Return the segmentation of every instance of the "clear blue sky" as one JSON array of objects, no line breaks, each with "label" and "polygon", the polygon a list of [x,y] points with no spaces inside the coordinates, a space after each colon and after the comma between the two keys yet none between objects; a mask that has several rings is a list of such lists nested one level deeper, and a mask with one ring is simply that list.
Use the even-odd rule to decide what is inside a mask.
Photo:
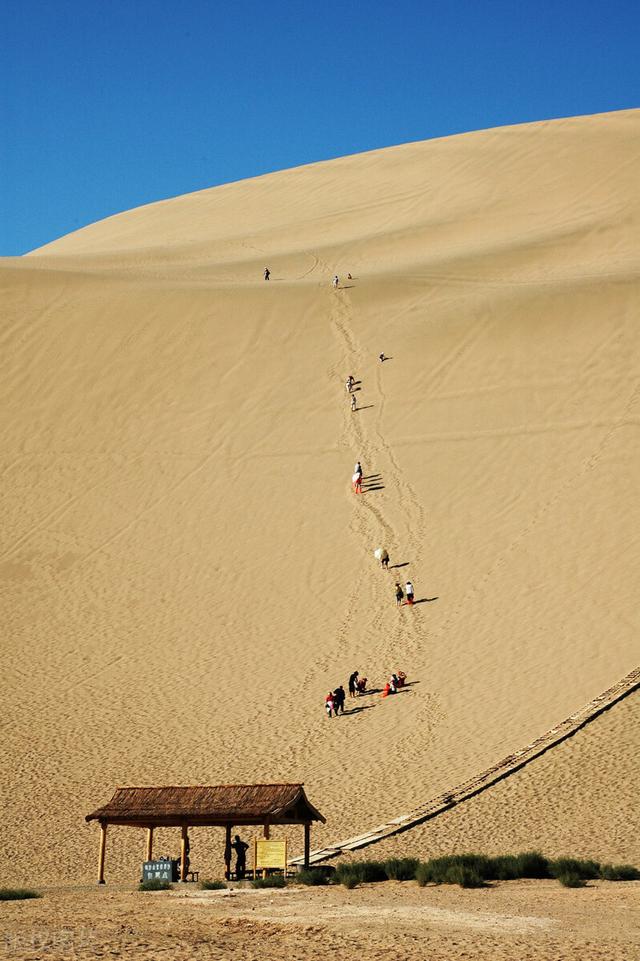
[{"label": "clear blue sky", "polygon": [[0,255],[19,254],[105,216],[152,201],[278,169],[380,147],[493,126],[639,106],[640,98],[640,0],[366,0],[337,2],[217,0],[0,0]]}]

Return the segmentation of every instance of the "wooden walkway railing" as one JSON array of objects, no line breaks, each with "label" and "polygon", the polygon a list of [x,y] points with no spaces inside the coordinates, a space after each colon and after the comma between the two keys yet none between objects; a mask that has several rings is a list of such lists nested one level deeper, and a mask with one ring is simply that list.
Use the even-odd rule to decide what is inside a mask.
[{"label": "wooden walkway railing", "polygon": [[[395,817],[365,833],[311,852],[310,863],[317,864],[346,852],[360,849],[394,835],[408,830],[449,810],[456,805],[474,796],[517,771],[556,745],[567,739],[610,707],[640,687],[640,666],[555,727],[520,750],[506,757],[485,771],[405,814]],[[297,857],[290,860],[291,865],[303,864],[303,857]]]}]

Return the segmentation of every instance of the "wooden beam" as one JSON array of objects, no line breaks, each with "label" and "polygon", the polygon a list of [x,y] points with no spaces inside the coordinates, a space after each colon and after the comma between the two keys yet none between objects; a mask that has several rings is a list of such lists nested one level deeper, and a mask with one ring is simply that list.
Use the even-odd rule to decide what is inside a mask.
[{"label": "wooden beam", "polygon": [[188,833],[188,826],[183,824],[182,826],[181,841],[181,853],[180,876],[180,880],[184,883],[187,879],[187,855]]},{"label": "wooden beam", "polygon": [[264,823],[263,833],[266,840],[270,839],[270,827],[269,820],[266,820]]},{"label": "wooden beam", "polygon": [[106,843],[107,823],[101,820],[100,825],[100,840],[99,851],[98,874],[98,884],[105,884],[104,874]]},{"label": "wooden beam", "polygon": [[304,868],[307,869],[309,868],[310,859],[311,837],[311,823],[306,823],[304,827]]},{"label": "wooden beam", "polygon": [[146,855],[145,860],[150,862],[153,858],[153,835],[154,827],[147,827],[146,848]]},{"label": "wooden beam", "polygon": [[225,850],[224,854],[225,868],[225,879],[230,881],[231,873],[231,839],[232,825],[227,823],[225,834]]}]

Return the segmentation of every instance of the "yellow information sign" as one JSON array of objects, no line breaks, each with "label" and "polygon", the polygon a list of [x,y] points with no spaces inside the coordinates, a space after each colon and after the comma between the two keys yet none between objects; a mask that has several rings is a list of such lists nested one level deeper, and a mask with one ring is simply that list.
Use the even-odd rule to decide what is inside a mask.
[{"label": "yellow information sign", "polygon": [[287,864],[287,840],[270,840],[256,839],[254,843],[255,869],[258,870],[270,868],[277,868],[285,871]]}]

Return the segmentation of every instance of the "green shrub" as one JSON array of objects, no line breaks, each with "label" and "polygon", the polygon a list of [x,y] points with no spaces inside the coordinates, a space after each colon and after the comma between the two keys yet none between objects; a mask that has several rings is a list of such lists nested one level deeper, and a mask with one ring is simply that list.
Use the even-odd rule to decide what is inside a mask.
[{"label": "green shrub", "polygon": [[457,884],[465,888],[477,888],[482,887],[486,884],[484,878],[476,868],[462,864],[452,864],[448,869],[446,875],[446,883]]},{"label": "green shrub", "polygon": [[561,875],[575,875],[584,880],[597,879],[600,875],[600,865],[597,861],[576,859],[570,858],[560,858],[549,862],[550,871],[552,876],[559,879]]},{"label": "green shrub", "polygon": [[505,855],[496,857],[492,859],[492,880],[499,880],[503,881],[516,879],[522,876],[517,856],[511,855]]},{"label": "green shrub", "polygon": [[384,867],[387,878],[391,880],[404,881],[414,879],[419,862],[418,859],[412,858],[394,859],[384,861]]},{"label": "green shrub", "polygon": [[423,887],[425,883],[460,883],[456,881],[450,881],[452,870],[455,875],[459,868],[474,872],[483,880],[492,880],[496,878],[496,867],[493,859],[483,855],[469,854],[467,855],[453,855],[436,858],[420,865],[416,871],[416,876]]},{"label": "green shrub", "polygon": [[556,875],[558,881],[564,886],[572,888],[586,887],[586,881],[577,871],[567,870]]},{"label": "green shrub", "polygon": [[170,889],[172,886],[169,881],[155,878],[156,879],[151,879],[140,882],[138,890],[143,891],[157,891]]},{"label": "green shrub", "polygon": [[640,879],[640,871],[636,868],[630,865],[607,865],[601,866],[600,877],[605,880],[612,881],[627,881]]},{"label": "green shrub", "polygon": [[0,901],[34,899],[41,898],[43,895],[38,892],[28,889],[23,889],[19,888],[15,889],[9,888],[0,888]]},{"label": "green shrub", "polygon": [[363,883],[367,883],[383,881],[387,880],[384,862],[378,861],[364,861],[355,863],[358,865],[357,875]]},{"label": "green shrub", "polygon": [[419,886],[423,887],[429,883],[434,883],[429,862],[420,862],[416,868],[415,877]]},{"label": "green shrub", "polygon": [[353,877],[356,879],[356,883],[369,883],[387,880],[384,862],[378,861],[356,861],[339,864],[335,873],[335,878],[338,883],[345,883],[344,878]]},{"label": "green shrub", "polygon": [[286,880],[283,874],[254,879],[251,883],[253,888],[282,888],[286,887]]},{"label": "green shrub", "polygon": [[358,880],[356,876],[352,874],[345,874],[342,878],[340,882],[345,887],[350,890],[355,888],[358,884]]},{"label": "green shrub", "polygon": [[327,874],[323,871],[315,869],[306,869],[297,873],[295,880],[296,882],[304,885],[313,886],[327,885],[329,881]]},{"label": "green shrub", "polygon": [[519,853],[515,856],[518,866],[518,877],[527,878],[546,878],[550,877],[550,867],[548,859],[538,851],[532,851]]},{"label": "green shrub", "polygon": [[527,852],[516,855],[506,855],[495,857],[477,854],[450,855],[432,859],[417,866],[415,875],[421,887],[428,883],[461,883],[458,881],[451,882],[450,877],[460,877],[459,868],[477,874],[483,881],[510,880],[522,877],[549,877],[549,865],[546,858],[537,852]]},{"label": "green shrub", "polygon": [[220,890],[228,888],[224,882],[215,880],[212,881],[208,880],[203,880],[200,884],[201,889],[206,890]]}]

